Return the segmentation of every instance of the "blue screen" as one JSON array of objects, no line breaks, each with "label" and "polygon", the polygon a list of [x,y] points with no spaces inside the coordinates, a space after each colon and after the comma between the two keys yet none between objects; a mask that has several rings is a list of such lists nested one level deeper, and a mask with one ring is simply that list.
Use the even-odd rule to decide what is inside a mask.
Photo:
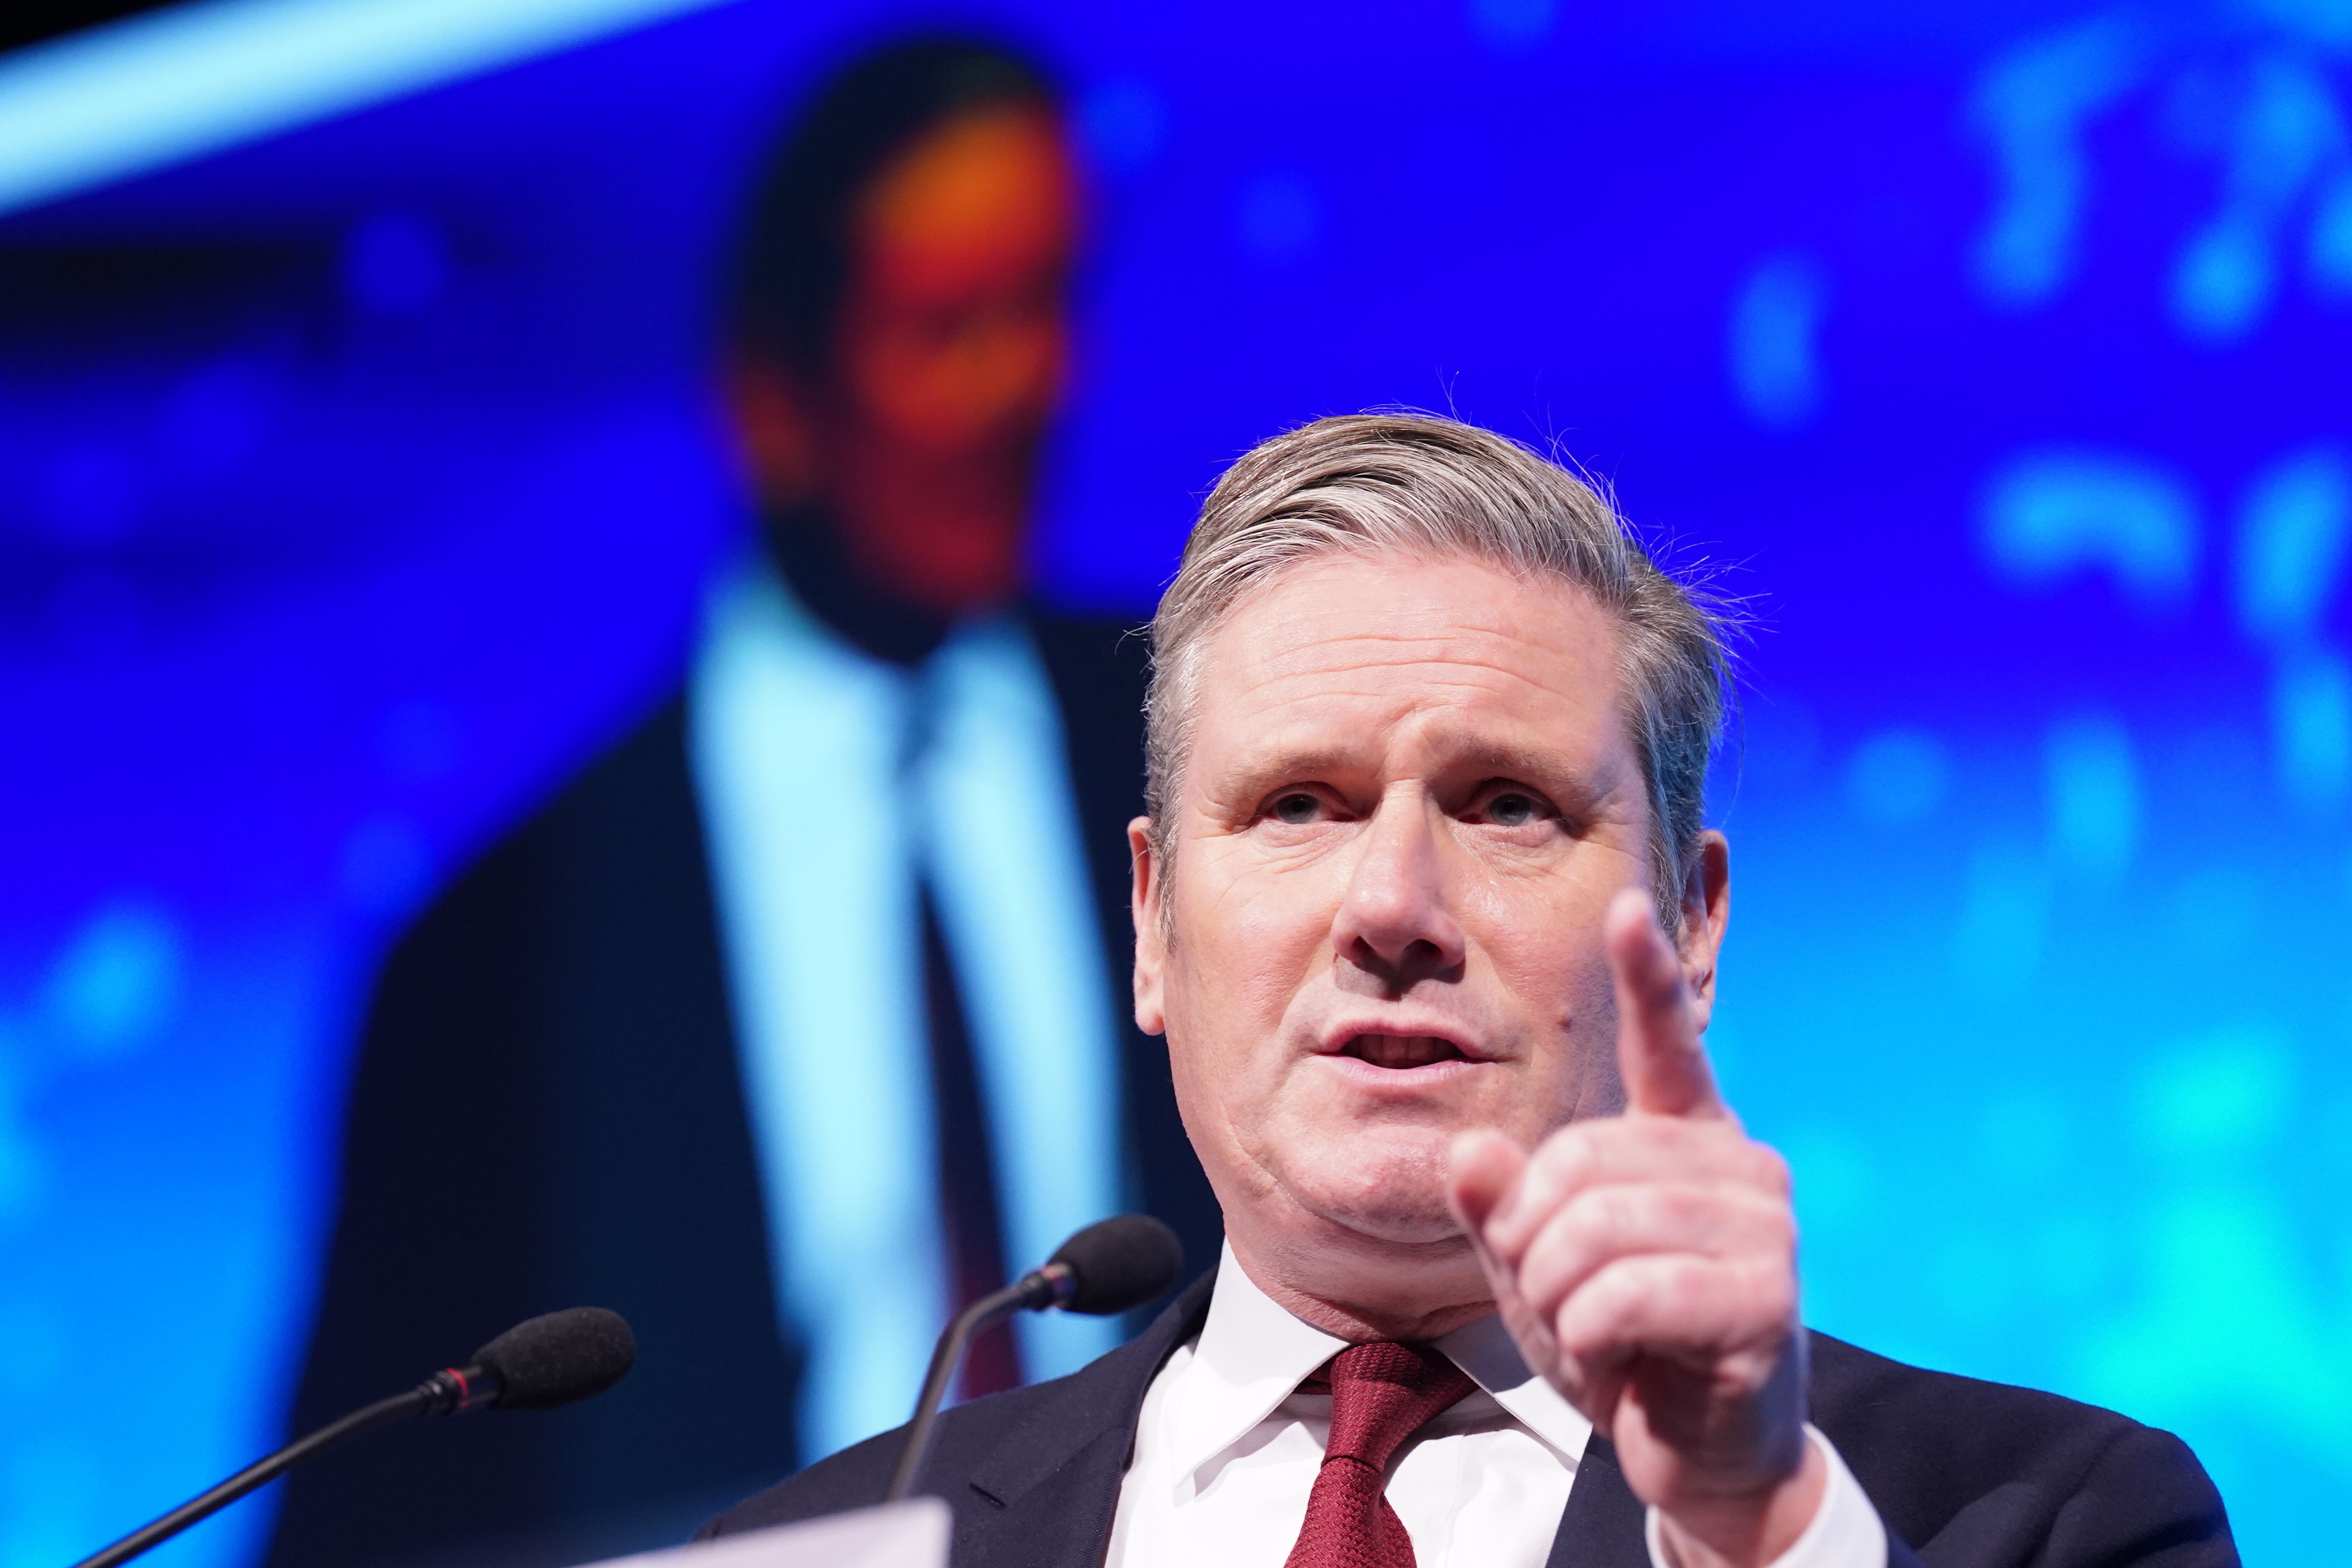
[{"label": "blue screen", "polygon": [[[1449,411],[1556,451],[1608,484],[1650,541],[1743,608],[1741,706],[1710,806],[1733,843],[1733,921],[1712,1045],[1735,1107],[1795,1168],[1809,1321],[1895,1357],[2103,1403],[2187,1437],[2217,1479],[2251,1559],[2324,1557],[2352,1489],[2352,620],[2344,589],[2352,519],[2352,16],[2328,0],[1909,7],[1828,0],[1672,0],[1612,8],[1475,0],[1444,5],[976,6],[960,16],[1039,50],[1068,80],[1092,181],[1078,384],[1052,455],[1035,571],[1053,600],[1143,619],[1219,468],[1260,437],[1312,416],[1395,403]],[[68,1563],[278,1442],[313,1305],[344,1079],[373,965],[434,889],[677,680],[707,579],[745,539],[745,504],[713,393],[715,281],[756,154],[827,64],[932,12],[743,0],[343,114],[0,220],[0,1566]],[[267,1503],[244,1505],[168,1550],[179,1568],[250,1562]]]}]

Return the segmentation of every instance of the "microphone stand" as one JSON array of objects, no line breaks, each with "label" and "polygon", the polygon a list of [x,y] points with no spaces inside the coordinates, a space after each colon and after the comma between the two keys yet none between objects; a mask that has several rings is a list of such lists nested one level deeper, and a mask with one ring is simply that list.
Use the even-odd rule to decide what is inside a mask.
[{"label": "microphone stand", "polygon": [[299,1438],[75,1565],[79,1568],[116,1568],[251,1492],[316,1453],[360,1433],[406,1416],[429,1411],[452,1412],[495,1400],[499,1391],[499,1380],[484,1367],[437,1372],[415,1389],[368,1405]]},{"label": "microphone stand", "polygon": [[1076,1294],[1078,1282],[1075,1270],[1059,1261],[1045,1265],[1009,1287],[974,1300],[957,1315],[938,1341],[908,1434],[883,1501],[898,1501],[908,1493],[927,1451],[941,1403],[972,1337],[1023,1310],[1041,1310],[1065,1303]]}]

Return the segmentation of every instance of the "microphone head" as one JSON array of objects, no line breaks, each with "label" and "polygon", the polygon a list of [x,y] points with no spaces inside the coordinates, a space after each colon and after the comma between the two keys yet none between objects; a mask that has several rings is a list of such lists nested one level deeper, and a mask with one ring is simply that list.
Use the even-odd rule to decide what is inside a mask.
[{"label": "microphone head", "polygon": [[633,1335],[624,1318],[607,1309],[582,1307],[535,1317],[505,1331],[477,1351],[472,1363],[496,1374],[503,1386],[492,1404],[506,1410],[554,1408],[603,1392],[617,1383],[633,1364],[635,1348]]},{"label": "microphone head", "polygon": [[1129,1215],[1111,1217],[1081,1230],[1065,1242],[1049,1262],[1068,1268],[1075,1279],[1075,1289],[1063,1306],[1064,1310],[1094,1315],[1116,1314],[1147,1303],[1162,1295],[1176,1280],[1183,1267],[1182,1245],[1168,1225],[1150,1215]]}]

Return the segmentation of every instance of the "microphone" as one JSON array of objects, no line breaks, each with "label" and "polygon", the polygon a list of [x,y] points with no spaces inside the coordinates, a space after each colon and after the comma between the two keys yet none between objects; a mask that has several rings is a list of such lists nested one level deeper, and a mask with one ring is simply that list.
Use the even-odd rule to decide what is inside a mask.
[{"label": "microphone", "polygon": [[477,1351],[466,1371],[435,1373],[436,1378],[454,1378],[460,1384],[458,1404],[436,1407],[453,1411],[484,1404],[503,1409],[549,1409],[590,1397],[612,1387],[631,1369],[635,1352],[634,1335],[621,1315],[601,1308],[575,1308],[531,1319],[504,1332]]},{"label": "microphone", "polygon": [[531,1319],[505,1331],[478,1350],[466,1366],[437,1371],[412,1390],[364,1407],[295,1441],[76,1565],[79,1568],[117,1568],[271,1480],[295,1465],[351,1436],[402,1417],[429,1412],[445,1415],[484,1406],[506,1409],[549,1409],[601,1393],[619,1381],[634,1363],[635,1342],[627,1324],[618,1314],[599,1308],[575,1308]]},{"label": "microphone", "polygon": [[1166,1224],[1150,1215],[1126,1215],[1099,1221],[1069,1237],[1048,1262],[1011,1286],[971,1302],[950,1323],[938,1341],[908,1433],[883,1500],[898,1501],[908,1494],[919,1471],[950,1382],[973,1335],[1019,1311],[1055,1309],[1092,1315],[1113,1315],[1147,1303],[1163,1293],[1182,1271],[1181,1242]]}]

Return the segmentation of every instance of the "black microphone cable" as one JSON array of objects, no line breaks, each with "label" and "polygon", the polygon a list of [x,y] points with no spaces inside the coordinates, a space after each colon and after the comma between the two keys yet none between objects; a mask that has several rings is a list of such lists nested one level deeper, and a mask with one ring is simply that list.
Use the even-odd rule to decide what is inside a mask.
[{"label": "black microphone cable", "polygon": [[624,1319],[601,1308],[575,1308],[530,1320],[506,1331],[478,1350],[466,1367],[437,1371],[415,1388],[357,1410],[293,1442],[75,1565],[79,1568],[116,1568],[259,1488],[317,1453],[362,1432],[402,1418],[425,1413],[451,1414],[485,1405],[508,1409],[549,1408],[599,1394],[619,1381],[634,1361],[635,1341]]}]

